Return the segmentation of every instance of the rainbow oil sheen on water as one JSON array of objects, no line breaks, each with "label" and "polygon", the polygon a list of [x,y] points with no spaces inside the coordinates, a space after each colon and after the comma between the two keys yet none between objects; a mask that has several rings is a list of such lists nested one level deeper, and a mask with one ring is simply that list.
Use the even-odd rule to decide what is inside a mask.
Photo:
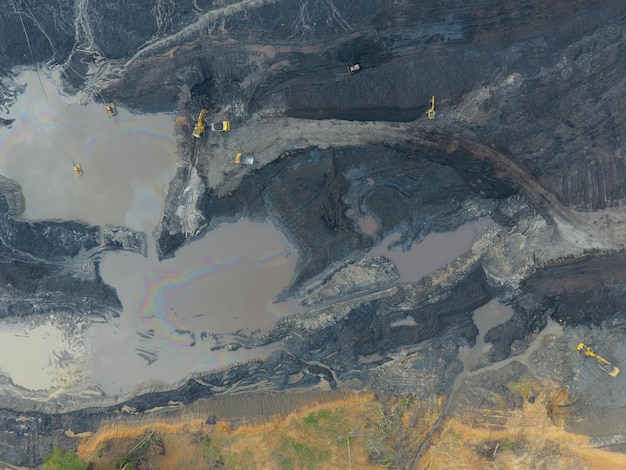
[{"label": "rainbow oil sheen on water", "polygon": [[175,257],[158,262],[152,248],[147,258],[127,253],[110,253],[103,260],[101,271],[104,280],[115,287],[124,306],[125,314],[93,329],[91,375],[90,382],[97,383],[106,393],[113,394],[132,390],[135,386],[153,381],[172,383],[182,379],[190,373],[216,369],[266,355],[267,351],[258,349],[250,350],[221,347],[235,341],[228,333],[240,331],[246,334],[269,327],[277,320],[293,311],[289,304],[273,304],[274,299],[289,282],[293,274],[296,258],[287,248],[281,235],[270,225],[241,221],[234,224],[225,224],[179,250]]},{"label": "rainbow oil sheen on water", "polygon": [[[175,171],[176,151],[172,115],[133,115],[121,108],[115,120],[108,118],[101,103],[83,106],[59,94],[50,80],[42,76],[45,95],[34,72],[26,72],[17,77],[27,87],[7,116],[16,120],[9,129],[0,129],[0,172],[18,182],[23,188],[26,206],[24,217],[34,219],[77,219],[96,225],[117,224],[148,232],[149,257],[126,253],[107,253],[102,260],[101,273],[103,280],[116,288],[123,305],[122,315],[88,329],[85,338],[69,337],[52,319],[29,328],[28,324],[0,324],[0,374],[9,376],[17,385],[36,390],[99,386],[107,395],[128,392],[147,382],[175,382],[194,372],[218,368],[264,355],[266,351],[214,349],[229,339],[218,335],[239,330],[250,332],[267,326],[293,310],[290,306],[273,304],[274,298],[290,282],[296,260],[280,235],[271,225],[252,224],[246,221],[221,227],[180,250],[174,258],[160,263],[156,258],[151,232],[160,219],[167,186]],[[85,175],[77,178],[73,172],[73,162],[81,164]]]},{"label": "rainbow oil sheen on water", "polygon": [[[106,116],[103,104],[82,105],[58,94],[50,81],[42,76],[45,95],[33,71],[19,76],[18,80],[26,85],[26,91],[11,108],[9,117],[15,120],[10,129],[0,129],[0,173],[18,182],[22,187],[26,204],[25,217],[33,219],[75,219],[98,225],[105,224],[125,225],[138,230],[145,229],[159,219],[162,209],[163,196],[174,173],[176,144],[173,132],[173,115],[133,115],[120,108],[115,120]],[[82,177],[74,177],[73,163],[80,163],[84,172]]]},{"label": "rainbow oil sheen on water", "polygon": [[[268,328],[278,319],[296,311],[296,301],[278,305],[273,301],[292,279],[297,255],[271,224],[258,224],[243,220],[233,224],[224,224],[180,249],[173,258],[159,262],[151,234],[162,215],[165,192],[175,170],[176,150],[172,115],[133,115],[121,108],[115,120],[107,117],[102,103],[83,106],[56,91],[51,81],[42,75],[45,96],[34,72],[20,74],[19,79],[28,86],[7,117],[16,119],[11,128],[0,128],[0,173],[22,184],[26,206],[24,217],[34,219],[76,219],[96,225],[111,224],[123,225],[148,233],[148,257],[126,252],[105,253],[99,270],[104,281],[116,289],[123,306],[121,315],[87,328],[83,337],[72,337],[52,318],[0,322],[0,374],[10,377],[17,386],[54,393],[65,390],[75,391],[95,386],[108,395],[130,392],[150,384],[173,384],[192,374],[266,356],[272,348],[238,348],[238,334],[249,335]],[[413,282],[466,251],[485,228],[482,223],[472,223],[448,234],[432,234],[408,252],[387,247],[398,235],[392,235],[367,255],[386,255],[398,265],[402,281]],[[358,220],[357,225],[368,234],[377,232],[376,220]],[[85,173],[80,178],[73,175],[73,163],[80,163]]]}]

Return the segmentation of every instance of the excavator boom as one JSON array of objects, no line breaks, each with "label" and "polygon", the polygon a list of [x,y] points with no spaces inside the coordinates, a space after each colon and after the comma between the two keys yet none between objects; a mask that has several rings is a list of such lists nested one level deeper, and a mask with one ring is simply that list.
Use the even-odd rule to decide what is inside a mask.
[{"label": "excavator boom", "polygon": [[620,373],[620,369],[609,361],[603,357],[593,351],[590,347],[583,343],[578,343],[577,350],[581,352],[585,356],[595,358],[598,362],[598,366],[604,371],[613,377],[615,377]]},{"label": "excavator boom", "polygon": [[198,117],[197,122],[192,133],[193,137],[197,138],[201,137],[204,131],[204,124],[203,120],[205,115],[206,115],[206,109],[202,109]]},{"label": "excavator boom", "polygon": [[429,110],[427,112],[427,116],[428,120],[434,120],[436,116],[435,105],[435,98],[433,95],[430,101],[431,106]]}]

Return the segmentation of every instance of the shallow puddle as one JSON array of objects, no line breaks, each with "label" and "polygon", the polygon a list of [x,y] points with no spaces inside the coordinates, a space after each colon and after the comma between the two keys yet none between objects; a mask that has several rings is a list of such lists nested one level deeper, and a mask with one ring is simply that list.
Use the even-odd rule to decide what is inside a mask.
[{"label": "shallow puddle", "polygon": [[496,300],[492,300],[474,311],[473,319],[475,324],[479,331],[477,336],[475,345],[472,347],[465,346],[460,348],[459,357],[464,365],[464,371],[467,372],[471,370],[473,364],[485,355],[491,348],[491,344],[485,343],[484,338],[489,330],[507,321],[512,317],[514,313],[512,309]]},{"label": "shallow puddle", "polygon": [[91,382],[96,383],[107,393],[113,394],[132,390],[139,384],[150,381],[176,382],[193,372],[214,369],[262,356],[263,350],[210,351],[223,340],[215,336],[240,330],[248,334],[258,329],[265,329],[293,310],[291,304],[273,304],[274,299],[290,281],[294,271],[296,256],[291,254],[279,232],[271,225],[241,221],[234,224],[226,224],[179,250],[176,257],[159,262],[153,248],[147,258],[127,253],[108,253],[103,260],[101,270],[103,280],[116,288],[125,312],[107,324],[98,325],[92,329],[93,362],[90,366]]}]

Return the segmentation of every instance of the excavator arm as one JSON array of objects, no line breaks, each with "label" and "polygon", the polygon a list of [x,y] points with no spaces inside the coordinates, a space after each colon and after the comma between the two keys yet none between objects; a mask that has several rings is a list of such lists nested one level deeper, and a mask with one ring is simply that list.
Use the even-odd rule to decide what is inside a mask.
[{"label": "excavator arm", "polygon": [[576,349],[580,352],[585,356],[595,358],[598,362],[598,366],[603,370],[613,377],[615,377],[620,373],[620,369],[609,361],[603,357],[593,351],[590,347],[583,343],[579,343]]},{"label": "excavator arm", "polygon": [[198,117],[197,122],[192,133],[193,137],[197,138],[201,137],[204,131],[204,124],[203,120],[206,114],[206,109],[202,109]]}]

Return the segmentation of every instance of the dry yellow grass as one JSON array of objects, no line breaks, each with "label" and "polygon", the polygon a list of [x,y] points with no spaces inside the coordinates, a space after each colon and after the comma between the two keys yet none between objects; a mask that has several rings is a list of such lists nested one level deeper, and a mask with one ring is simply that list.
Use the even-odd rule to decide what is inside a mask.
[{"label": "dry yellow grass", "polygon": [[185,419],[178,422],[174,421],[162,421],[155,419],[143,420],[136,422],[112,422],[104,424],[98,431],[91,436],[79,441],[78,452],[79,457],[86,459],[90,456],[95,453],[107,442],[117,439],[139,438],[149,431],[155,431],[161,434],[195,433],[202,432],[205,428],[204,420],[196,418],[191,420]]},{"label": "dry yellow grass", "polygon": [[[223,419],[211,426],[205,423],[206,416],[200,416],[197,411],[184,411],[174,418],[160,418],[156,416],[131,418],[127,416],[105,424],[95,433],[79,441],[78,456],[93,463],[96,469],[113,469],[116,459],[123,456],[149,432],[156,432],[162,440],[165,454],[145,451],[144,460],[161,469],[192,468],[205,468],[218,457],[227,468],[265,469],[288,468],[310,468],[323,469],[346,468],[373,469],[381,466],[368,463],[373,448],[377,450],[379,458],[393,459],[393,444],[400,436],[412,434],[416,427],[412,424],[418,415],[423,416],[427,403],[396,402],[380,403],[372,393],[341,394],[339,399],[325,403],[314,403],[301,407],[286,416],[275,415],[261,421],[232,423]],[[423,421],[422,435],[436,417]]]},{"label": "dry yellow grass", "polygon": [[[253,422],[220,420],[209,427],[198,409],[187,409],[170,418],[154,416],[130,419],[126,416],[118,421],[105,424],[91,436],[80,439],[79,456],[94,463],[96,470],[114,468],[116,458],[124,455],[149,432],[158,432],[166,453],[159,453],[157,448],[145,452],[143,459],[155,468],[168,469],[193,468],[210,468],[211,463],[219,461],[228,469],[372,469],[393,464],[409,465],[443,409],[443,396],[429,402],[413,398],[390,397],[382,400],[370,393],[341,394],[335,401],[300,406],[285,416],[275,415]],[[570,433],[554,423],[552,409],[559,403],[568,402],[567,392],[558,389],[548,394],[529,380],[508,384],[510,389],[535,398],[517,409],[511,409],[495,398],[492,409],[460,408],[446,418],[419,462],[418,468],[433,470],[464,469],[469,470],[547,468],[564,470],[626,468],[626,455],[590,447],[588,437]]]},{"label": "dry yellow grass", "polygon": [[[431,470],[463,469],[470,470],[498,469],[502,468],[509,469],[548,468],[557,470],[626,468],[626,455],[593,448],[589,444],[589,437],[570,433],[555,425],[548,416],[548,411],[551,401],[542,391],[532,404],[525,401],[523,407],[517,410],[464,410],[447,418],[444,426],[427,451],[421,458],[419,467]],[[491,413],[499,419],[506,418],[502,425],[479,425],[467,416],[486,415],[487,419]],[[560,400],[563,391],[557,391]]]},{"label": "dry yellow grass", "polygon": [[330,410],[340,408],[348,408],[370,403],[374,402],[376,397],[371,393],[356,393],[349,395],[344,398],[327,403],[323,403],[315,402],[305,406],[300,407],[286,418],[276,415],[272,416],[268,419],[255,423],[247,422],[233,427],[229,422],[223,421],[216,423],[216,429],[227,433],[233,435],[252,433],[255,434],[277,429],[287,421],[295,419],[302,418],[307,414],[322,410]]}]

